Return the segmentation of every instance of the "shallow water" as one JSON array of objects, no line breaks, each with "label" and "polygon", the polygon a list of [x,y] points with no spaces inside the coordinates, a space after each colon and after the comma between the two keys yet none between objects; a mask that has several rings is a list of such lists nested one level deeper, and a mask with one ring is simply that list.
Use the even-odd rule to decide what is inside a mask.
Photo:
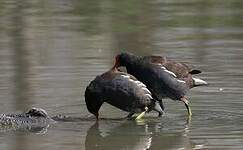
[{"label": "shallow water", "polygon": [[[243,61],[243,2],[239,0],[226,1],[196,0],[161,0],[139,1],[135,0],[111,1],[98,1],[78,0],[64,1],[60,0],[46,1],[29,0],[20,2],[15,0],[1,0],[0,6],[0,113],[25,111],[32,106],[44,108],[51,116],[59,114],[81,118],[72,121],[60,122],[50,125],[45,132],[32,132],[16,131],[0,132],[0,149],[22,150],[35,149],[84,149],[88,150],[103,149],[130,149],[134,150],[147,149],[243,149],[243,71],[242,67]],[[89,82],[97,75],[107,71],[112,65],[115,54],[125,50],[140,55],[165,55],[172,59],[194,65],[204,72],[198,76],[208,82],[210,86],[194,88],[188,94],[190,99],[193,116],[191,120],[187,120],[185,107],[181,103],[165,100],[166,115],[161,118],[157,118],[155,113],[148,114],[142,122],[121,119],[128,114],[108,105],[104,105],[101,110],[101,119],[97,125],[94,119],[88,119],[91,115],[87,112],[84,100],[84,91]]]}]

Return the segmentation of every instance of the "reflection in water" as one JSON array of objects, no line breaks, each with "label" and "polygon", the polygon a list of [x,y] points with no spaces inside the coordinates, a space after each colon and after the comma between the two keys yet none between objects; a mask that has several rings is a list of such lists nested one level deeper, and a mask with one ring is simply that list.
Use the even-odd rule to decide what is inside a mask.
[{"label": "reflection in water", "polygon": [[[116,149],[144,149],[147,147],[149,148],[151,145],[151,134],[148,132],[146,132],[146,128],[143,126],[135,126],[130,121],[120,124],[114,124],[116,125],[111,124],[111,126],[106,126],[104,130],[109,130],[109,127],[111,131],[103,131],[99,127],[101,123],[96,123],[88,130],[85,143],[85,149],[88,150],[109,149],[115,148]],[[133,129],[129,128],[128,129],[129,125],[133,125]],[[129,135],[129,137],[125,138],[123,137],[127,135]],[[121,133],[120,130],[124,130]],[[135,135],[138,134],[140,135]]]},{"label": "reflection in water", "polygon": [[[65,114],[73,116],[88,115],[83,96],[84,91],[90,80],[108,69],[111,65],[115,54],[119,51],[127,50],[139,55],[149,54],[158,55],[165,55],[173,59],[195,65],[203,71],[202,77],[211,84],[207,87],[193,89],[190,93],[193,115],[189,134],[184,124],[186,119],[179,115],[184,120],[166,119],[160,120],[160,124],[151,119],[143,125],[137,125],[128,121],[123,122],[119,120],[103,120],[95,127],[89,130],[86,141],[87,150],[95,140],[112,142],[114,147],[103,142],[99,143],[102,147],[113,149],[117,145],[124,148],[124,143],[128,143],[129,149],[145,148],[151,139],[150,149],[197,148],[204,144],[209,149],[242,149],[243,133],[242,116],[243,112],[242,108],[243,102],[242,96],[243,86],[242,73],[243,55],[242,51],[243,47],[243,0],[224,0],[220,1],[204,0],[126,0],[121,1],[113,0],[104,1],[94,0],[71,0],[33,1],[1,0],[0,7],[0,106],[1,112],[23,110],[29,105],[34,103],[50,111],[52,115]],[[51,129],[43,136],[20,134],[10,138],[4,133],[0,135],[0,149],[6,149],[4,145],[7,140],[12,149],[35,149],[36,145],[47,145],[46,149],[69,149],[73,146],[78,149],[84,145],[84,134],[91,122],[80,119],[81,126],[67,128],[61,123],[56,125],[61,128]],[[184,108],[165,100],[167,113],[173,115],[184,113]],[[117,113],[110,106],[103,109],[107,113],[104,118],[120,116],[121,112]],[[83,143],[68,142],[81,138]],[[130,136],[135,141],[129,141]],[[118,139],[117,143],[112,139]],[[94,140],[89,136],[93,135]]]},{"label": "reflection in water", "polygon": [[[126,121],[120,122],[112,122],[100,121],[95,123],[91,126],[87,132],[85,143],[85,149],[88,150],[121,149],[142,150],[150,149],[154,149],[154,150],[163,148],[164,149],[182,148],[186,149],[190,148],[190,149],[194,146],[190,141],[187,135],[188,130],[187,126],[181,131],[172,131],[171,133],[164,131],[163,127],[160,122],[151,122],[151,119],[149,122],[145,122],[139,125],[135,121]],[[166,126],[165,129],[169,129]]]},{"label": "reflection in water", "polygon": [[[49,125],[43,126],[42,127],[40,126],[35,127],[35,126],[32,127],[25,125],[17,127],[4,125],[5,126],[1,125],[0,126],[0,133],[10,132],[21,133],[28,133],[43,134],[47,133]],[[22,136],[21,139],[24,139],[25,137],[26,136]],[[20,141],[23,145],[24,141],[21,140]]]},{"label": "reflection in water", "polygon": [[26,107],[29,103],[30,95],[28,95],[29,87],[29,82],[28,78],[29,70],[28,54],[26,49],[25,40],[26,39],[24,30],[26,25],[25,26],[24,17],[24,12],[25,2],[21,3],[19,3],[14,7],[12,11],[16,13],[12,13],[12,23],[10,32],[12,39],[10,44],[11,44],[13,52],[13,58],[15,69],[14,68],[15,72],[13,79],[14,84],[15,86],[14,91],[16,108],[17,110],[21,110],[26,109]]},{"label": "reflection in water", "polygon": [[[13,95],[15,96],[15,106],[17,110],[22,110],[27,108],[25,108],[29,103],[29,98],[30,98],[27,92],[29,88],[28,87],[28,83],[27,76],[29,71],[27,70],[29,69],[28,60],[26,56],[26,50],[24,32],[25,25],[24,20],[24,8],[26,4],[24,1],[20,3],[19,4],[16,0],[16,4],[12,10],[15,13],[10,13],[13,15],[11,21],[11,28],[10,32],[11,36],[12,39],[10,44],[12,45],[13,52],[14,56],[13,61],[14,59],[15,73],[13,78],[14,84],[15,86]],[[16,149],[20,147],[24,144],[25,146],[26,144],[25,149],[28,149],[28,141],[25,135],[20,137],[16,135],[14,139],[13,140],[15,141],[14,148],[12,149]]]}]

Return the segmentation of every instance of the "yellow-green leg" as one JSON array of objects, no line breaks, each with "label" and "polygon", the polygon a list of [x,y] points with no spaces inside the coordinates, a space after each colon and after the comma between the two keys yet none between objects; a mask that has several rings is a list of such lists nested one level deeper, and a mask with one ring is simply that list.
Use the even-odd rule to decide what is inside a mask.
[{"label": "yellow-green leg", "polygon": [[189,105],[189,101],[184,97],[180,99],[182,100],[180,101],[183,101],[186,107],[188,112],[188,116],[191,117],[192,115],[191,109]]},{"label": "yellow-green leg", "polygon": [[137,116],[135,120],[140,120],[145,114],[148,110],[148,107],[145,107],[145,111],[144,111]]}]

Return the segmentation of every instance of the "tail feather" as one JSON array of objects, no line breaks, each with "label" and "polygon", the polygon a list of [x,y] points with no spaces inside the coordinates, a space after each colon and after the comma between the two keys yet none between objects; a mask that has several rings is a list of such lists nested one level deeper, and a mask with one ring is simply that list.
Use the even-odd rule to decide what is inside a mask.
[{"label": "tail feather", "polygon": [[209,84],[205,81],[201,79],[197,78],[193,78],[194,84],[194,86],[201,86]]}]

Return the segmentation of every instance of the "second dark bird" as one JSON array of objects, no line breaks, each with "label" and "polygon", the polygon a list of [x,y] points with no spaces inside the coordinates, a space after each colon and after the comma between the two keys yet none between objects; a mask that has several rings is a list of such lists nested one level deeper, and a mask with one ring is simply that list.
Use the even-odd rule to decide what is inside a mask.
[{"label": "second dark bird", "polygon": [[189,102],[185,96],[189,89],[197,86],[206,85],[206,82],[198,78],[192,77],[192,75],[197,74],[202,72],[199,70],[195,70],[191,69],[188,65],[170,60],[167,60],[166,57],[156,56],[146,56],[142,57],[138,56],[128,53],[122,53],[116,56],[116,62],[114,66],[115,67],[125,66],[128,73],[136,77],[140,81],[144,83],[152,93],[153,97],[159,102],[162,109],[165,109],[162,102],[162,98],[168,97],[174,100],[178,100],[184,102],[185,105],[188,111],[189,116],[193,115],[189,106]]}]

